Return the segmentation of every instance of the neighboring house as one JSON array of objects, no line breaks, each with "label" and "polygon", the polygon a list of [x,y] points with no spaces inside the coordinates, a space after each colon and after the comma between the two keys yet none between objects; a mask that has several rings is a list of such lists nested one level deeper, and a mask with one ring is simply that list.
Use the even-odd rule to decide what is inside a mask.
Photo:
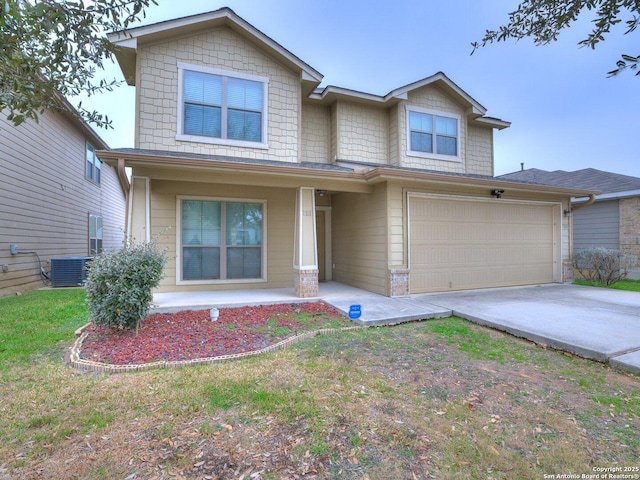
[{"label": "neighboring house", "polygon": [[300,297],[317,296],[319,281],[333,280],[388,296],[402,296],[415,293],[565,281],[569,257],[568,219],[563,215],[571,196],[585,196],[589,191],[525,184],[493,179],[493,134],[510,123],[485,115],[486,109],[441,72],[381,96],[331,86],[319,88],[323,75],[225,7],[217,11],[141,27],[108,36],[120,48],[116,56],[128,83],[136,87],[136,147],[98,152],[105,162],[120,169],[133,168],[127,232],[142,240],[158,235],[160,244],[167,247],[170,259],[159,291],[171,291],[292,287]]},{"label": "neighboring house", "polygon": [[[0,112],[0,234],[0,297],[44,286],[41,270],[51,277],[51,258],[89,257],[105,249],[114,249],[122,247],[125,212],[125,194],[114,168],[101,162],[95,153],[108,147],[96,133],[76,116],[73,107],[62,99],[59,110],[47,110],[41,114],[38,122],[28,120],[17,127],[7,120],[5,113]],[[18,249],[12,254],[10,245],[15,245]]]},{"label": "neighboring house", "polygon": [[559,170],[551,172],[537,169],[528,169],[502,175],[498,178],[551,185],[600,191],[592,204],[585,204],[583,199],[572,200],[573,250],[577,251],[593,247],[604,247],[640,257],[640,178],[613,173],[590,168],[580,170],[571,172]]}]

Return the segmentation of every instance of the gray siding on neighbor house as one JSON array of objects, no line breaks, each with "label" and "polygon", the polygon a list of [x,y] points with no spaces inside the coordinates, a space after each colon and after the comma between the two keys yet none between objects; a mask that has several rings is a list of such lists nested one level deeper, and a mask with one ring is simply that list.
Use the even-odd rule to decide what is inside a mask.
[{"label": "gray siding on neighbor house", "polygon": [[619,200],[611,200],[607,201],[597,202],[587,207],[573,211],[573,231],[574,251],[577,251],[593,247],[604,247],[610,249],[619,250]]},{"label": "gray siding on neighbor house", "polygon": [[[113,168],[103,163],[100,186],[85,178],[85,151],[87,139],[85,133],[65,115],[57,112],[45,111],[38,122],[28,121],[16,128],[8,121],[4,113],[0,113],[0,231],[0,297],[41,286],[37,256],[25,252],[37,252],[45,270],[50,272],[50,258],[89,255],[89,213],[103,217],[103,249],[115,249],[122,245],[125,208],[124,197]],[[21,255],[10,255],[10,244],[17,244]]]}]

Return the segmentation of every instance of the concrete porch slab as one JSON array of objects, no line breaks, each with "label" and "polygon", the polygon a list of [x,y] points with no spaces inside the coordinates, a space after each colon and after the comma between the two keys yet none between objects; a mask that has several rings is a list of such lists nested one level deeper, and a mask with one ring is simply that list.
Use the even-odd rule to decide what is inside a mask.
[{"label": "concrete porch slab", "polygon": [[321,282],[319,286],[319,296],[312,298],[300,298],[295,296],[293,288],[249,290],[208,291],[154,293],[152,313],[171,313],[188,309],[203,309],[253,305],[262,305],[280,303],[297,303],[323,301],[348,316],[351,305],[361,305],[362,316],[354,322],[367,326],[392,325],[405,322],[433,318],[447,317],[451,315],[451,310],[422,302],[416,302],[411,298],[391,298],[335,282]]},{"label": "concrete porch slab", "polygon": [[379,326],[390,325],[432,318],[441,318],[451,316],[452,310],[430,304],[413,302],[411,298],[391,298],[379,295],[368,294],[368,295],[341,297],[327,297],[322,299],[335,308],[348,315],[351,305],[360,305],[362,314],[359,318],[352,321],[364,326]]},{"label": "concrete porch slab", "polygon": [[223,308],[243,306],[263,305],[281,303],[300,303],[308,301],[318,301],[320,298],[312,298],[302,299],[294,295],[293,288],[284,288],[280,289],[244,290],[214,291],[172,292],[153,293],[152,313],[172,313],[182,310],[200,310],[212,308]]}]

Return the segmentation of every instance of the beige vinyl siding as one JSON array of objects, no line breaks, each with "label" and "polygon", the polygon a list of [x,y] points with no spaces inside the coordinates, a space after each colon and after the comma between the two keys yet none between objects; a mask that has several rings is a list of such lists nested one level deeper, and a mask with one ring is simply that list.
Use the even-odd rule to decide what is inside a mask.
[{"label": "beige vinyl siding", "polygon": [[337,126],[339,122],[338,118],[339,114],[337,104],[333,104],[330,108],[330,163],[336,159],[340,158],[340,137]]},{"label": "beige vinyl siding", "polygon": [[60,113],[46,111],[41,115],[39,123],[30,120],[16,128],[9,122],[4,114],[0,114],[0,207],[0,265],[7,265],[8,272],[0,274],[0,296],[23,291],[41,286],[36,256],[31,254],[9,255],[9,245],[16,243],[22,252],[34,251],[39,254],[45,270],[49,271],[51,258],[88,255],[89,213],[103,217],[103,248],[116,249],[122,246],[125,208],[124,199],[114,169],[103,163],[101,173],[101,185],[96,185],[85,178],[85,137],[69,119]]},{"label": "beige vinyl siding", "polygon": [[[165,271],[165,277],[162,281],[158,291],[230,290],[241,288],[281,288],[293,286],[293,253],[295,206],[295,188],[272,188],[249,186],[179,182],[151,179],[151,229],[154,236],[159,235],[159,245],[167,250],[168,262]],[[176,285],[176,238],[177,233],[176,200],[177,196],[187,196],[205,199],[210,198],[236,199],[241,202],[247,199],[266,201],[265,212],[266,225],[265,246],[267,257],[267,281],[186,285]]]},{"label": "beige vinyl siding", "polygon": [[466,144],[466,156],[465,161],[467,174],[490,176],[494,176],[493,149],[493,129],[491,128],[468,125]]},{"label": "beige vinyl siding", "polygon": [[[137,98],[138,102],[136,146],[143,149],[176,151],[190,153],[235,156],[257,159],[279,160],[289,162],[299,162],[298,139],[301,103],[300,76],[278,63],[242,37],[228,28],[225,27],[155,44],[139,45],[137,57]],[[178,62],[269,78],[268,91],[268,125],[265,139],[269,149],[221,145],[191,141],[176,140],[178,103]]]},{"label": "beige vinyl siding", "polygon": [[333,271],[333,280],[384,295],[386,294],[387,271],[387,227],[386,184],[378,184],[372,194],[349,194],[343,193],[332,195],[332,241],[333,263],[335,267]]},{"label": "beige vinyl siding", "polygon": [[405,224],[406,212],[406,207],[404,203],[404,191],[401,184],[388,183],[387,188],[387,208],[389,220],[389,265],[392,267],[407,267],[407,262],[406,245],[407,247],[406,234],[407,229]]},{"label": "beige vinyl siding", "polygon": [[380,164],[388,164],[389,146],[389,119],[388,110],[347,102],[338,102],[336,107],[339,112],[337,126],[340,143],[339,159]]},{"label": "beige vinyl siding", "polygon": [[309,103],[302,103],[301,140],[301,160],[305,162],[330,163],[330,135],[329,131],[331,119],[330,110],[328,107],[314,105]]},{"label": "beige vinyl siding", "polygon": [[399,116],[400,108],[399,106],[390,107],[389,116],[389,165],[400,166],[400,160],[401,156],[400,151],[400,138],[401,136],[400,131],[401,125]]}]

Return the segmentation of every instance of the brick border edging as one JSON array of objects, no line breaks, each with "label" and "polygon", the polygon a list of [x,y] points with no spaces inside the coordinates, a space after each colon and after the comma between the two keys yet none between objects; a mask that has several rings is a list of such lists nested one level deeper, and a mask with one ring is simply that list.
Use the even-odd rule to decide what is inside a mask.
[{"label": "brick border edging", "polygon": [[111,365],[106,363],[87,360],[80,358],[81,347],[88,334],[84,330],[92,323],[88,323],[76,331],[77,338],[70,349],[68,363],[73,367],[80,370],[111,374],[167,368],[180,368],[189,366],[213,364],[255,356],[279,350],[295,343],[317,336],[346,331],[359,330],[369,328],[364,326],[358,326],[339,328],[328,328],[307,332],[291,337],[272,345],[256,350],[234,354],[185,360],[167,361],[165,360],[142,364],[118,365]]}]

